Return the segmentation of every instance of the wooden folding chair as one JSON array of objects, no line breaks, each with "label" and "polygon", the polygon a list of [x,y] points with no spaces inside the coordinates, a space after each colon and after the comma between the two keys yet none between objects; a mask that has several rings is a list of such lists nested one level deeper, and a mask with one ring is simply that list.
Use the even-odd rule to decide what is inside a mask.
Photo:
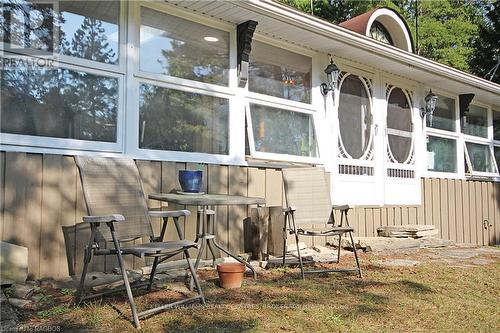
[{"label": "wooden folding chair", "polygon": [[[190,215],[188,210],[169,211],[148,211],[147,204],[138,170],[133,160],[96,157],[76,156],[75,160],[80,172],[84,196],[88,211],[90,216],[83,217],[83,221],[90,224],[91,234],[88,245],[85,249],[83,269],[78,290],[75,299],[75,304],[79,304],[82,300],[103,295],[84,295],[84,283],[89,264],[93,256],[106,255],[116,255],[130,305],[134,324],[136,328],[140,328],[139,319],[188,302],[199,301],[204,305],[205,299],[196,272],[190,258],[188,250],[197,246],[195,242],[184,239],[179,223],[179,218]],[[186,260],[197,290],[197,296],[161,306],[141,312],[137,312],[132,292],[127,276],[127,269],[123,259],[123,255],[133,255],[141,258],[150,257],[154,258],[153,264],[149,279],[148,289],[150,290],[154,280],[156,269],[159,263],[172,257],[179,253],[183,253]],[[169,217],[173,220],[179,236],[179,241],[163,241]],[[159,237],[155,237],[150,222],[151,216],[164,218]],[[142,244],[125,246],[121,243],[145,238],[150,241]],[[111,248],[102,248],[98,245],[103,241],[112,243]]]},{"label": "wooden folding chair", "polygon": [[[307,168],[292,168],[282,169],[287,206],[284,210],[285,217],[283,229],[284,244],[283,249],[283,267],[286,263],[286,241],[288,233],[295,235],[297,254],[301,271],[301,277],[305,279],[305,273],[336,272],[357,272],[361,278],[362,274],[352,234],[355,230],[349,226],[348,217],[349,206],[345,205],[341,206],[333,206],[331,203],[329,183],[323,168],[315,167]],[[340,253],[341,239],[343,234],[348,234],[352,243],[357,268],[317,270],[304,270],[304,265],[299,246],[299,236],[339,236],[337,259],[337,264],[340,260]],[[308,230],[297,227],[303,225],[315,225],[313,224],[325,225],[325,228],[321,229]],[[340,223],[335,226],[335,220],[334,211],[338,209],[341,213]]]}]

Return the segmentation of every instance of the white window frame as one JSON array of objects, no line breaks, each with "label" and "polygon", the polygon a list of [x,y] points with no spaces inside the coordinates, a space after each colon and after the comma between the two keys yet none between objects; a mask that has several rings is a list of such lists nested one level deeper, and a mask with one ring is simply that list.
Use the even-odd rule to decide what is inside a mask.
[{"label": "white window frame", "polygon": [[[118,78],[118,95],[116,127],[116,142],[107,142],[66,138],[59,138],[53,137],[6,133],[0,132],[0,149],[7,151],[16,151],[43,152],[54,149],[61,150],[65,153],[79,151],[94,151],[106,153],[112,153],[123,152],[124,121],[125,71],[126,48],[125,46],[126,16],[127,6],[125,1],[120,1],[119,30],[119,51],[118,64],[107,64],[85,59],[63,55],[57,53],[49,54],[32,55],[30,50],[20,49],[13,52],[5,50],[7,45],[0,41],[0,56],[28,56],[34,59],[53,59],[53,63],[55,68],[67,69],[91,74],[99,76]],[[55,3],[55,8],[59,9],[59,1],[44,1],[44,3]],[[57,47],[58,39],[54,39],[54,49]]]},{"label": "white window frame", "polygon": [[461,123],[459,111],[459,100],[458,95],[449,93],[439,89],[431,88],[436,95],[452,99],[455,101],[455,108],[454,112],[455,120],[455,131],[450,131],[429,127],[427,126],[426,119],[421,120],[424,126],[425,144],[425,151],[427,155],[427,140],[428,136],[436,137],[455,140],[456,148],[456,158],[457,172],[443,172],[428,170],[427,163],[423,164],[425,169],[424,173],[425,177],[430,178],[462,179],[465,179],[464,162],[463,164],[464,149],[461,128]]},{"label": "white window frame", "polygon": [[[316,127],[316,122],[314,118],[314,112],[301,109],[290,106],[282,106],[284,105],[268,101],[263,101],[255,102],[247,98],[246,105],[247,131],[250,153],[253,158],[280,161],[287,161],[303,163],[319,164],[320,162],[318,138]],[[316,141],[316,157],[310,157],[286,154],[273,153],[269,152],[260,152],[255,149],[255,140],[253,132],[250,104],[260,105],[262,106],[276,108],[297,113],[310,115],[311,117],[313,134]]]},{"label": "white window frame", "polygon": [[[320,126],[318,101],[316,91],[320,86],[315,84],[315,78],[317,74],[316,68],[318,64],[317,53],[294,45],[287,44],[277,40],[255,33],[253,39],[259,42],[263,43],[295,53],[305,56],[311,59],[311,99],[310,103],[294,101],[279,97],[253,92],[250,91],[247,84],[243,91],[244,91],[246,121],[248,142],[250,154],[247,158],[289,162],[294,162],[312,164],[321,164],[320,135],[318,129]],[[251,117],[250,104],[254,104],[276,108],[299,113],[309,114],[312,118],[312,128],[316,142],[316,157],[309,157],[294,155],[265,152],[260,152],[256,150]]]},{"label": "white window frame", "polygon": [[[127,90],[126,134],[125,152],[138,158],[184,162],[203,163],[245,164],[244,155],[244,138],[238,138],[244,130],[244,107],[238,102],[236,69],[236,26],[181,10],[169,4],[136,1],[129,3],[128,29]],[[141,83],[150,84],[161,87],[229,99],[229,136],[228,141],[229,151],[228,155],[213,154],[198,152],[188,152],[165,150],[158,150],[139,148],[139,87]],[[229,68],[228,86],[224,86],[181,78],[164,74],[152,73],[140,71],[140,39],[141,7],[146,7],[170,15],[225,31],[229,33]]]},{"label": "white window frame", "polygon": [[[465,174],[466,177],[475,177],[473,176],[486,177],[496,179],[500,179],[499,171],[494,154],[493,126],[492,108],[489,105],[479,102],[474,101],[470,104],[486,109],[487,123],[487,137],[485,138],[461,133],[463,137],[463,147],[465,151],[465,161],[468,165],[470,172],[469,174]],[[487,146],[490,152],[490,156],[492,161],[495,172],[484,172],[474,171],[466,144],[468,142]]]}]

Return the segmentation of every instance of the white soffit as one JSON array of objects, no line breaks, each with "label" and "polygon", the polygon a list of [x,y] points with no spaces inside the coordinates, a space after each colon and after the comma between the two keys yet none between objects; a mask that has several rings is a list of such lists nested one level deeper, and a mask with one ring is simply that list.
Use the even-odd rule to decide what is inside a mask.
[{"label": "white soffit", "polygon": [[475,100],[490,104],[500,105],[500,85],[488,81],[466,73],[382,43],[323,20],[270,0],[222,1],[188,1],[164,0],[168,3],[180,8],[236,25],[251,19],[258,22],[256,32],[274,38],[305,48],[324,53],[329,53],[339,57],[418,82],[427,87],[444,90],[455,94],[472,93],[476,95]]}]

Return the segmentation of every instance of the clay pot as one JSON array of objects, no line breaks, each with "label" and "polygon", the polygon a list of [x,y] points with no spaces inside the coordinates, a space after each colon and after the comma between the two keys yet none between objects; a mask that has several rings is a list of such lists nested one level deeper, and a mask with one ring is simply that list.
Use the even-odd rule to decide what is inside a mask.
[{"label": "clay pot", "polygon": [[231,289],[240,288],[243,280],[245,269],[245,265],[241,263],[237,262],[223,263],[217,265],[217,269],[219,277],[219,282],[221,287],[227,289]]}]

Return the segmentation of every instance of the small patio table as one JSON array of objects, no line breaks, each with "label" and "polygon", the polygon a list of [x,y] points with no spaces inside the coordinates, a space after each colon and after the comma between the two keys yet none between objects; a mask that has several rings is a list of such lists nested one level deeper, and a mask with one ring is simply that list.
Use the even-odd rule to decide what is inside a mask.
[{"label": "small patio table", "polygon": [[[199,218],[198,220],[197,233],[195,242],[199,242],[200,246],[195,265],[197,270],[205,245],[208,245],[215,264],[215,257],[214,246],[231,257],[244,264],[252,271],[254,279],[256,276],[256,271],[247,261],[223,248],[215,239],[215,220],[209,219],[207,213],[210,213],[210,206],[243,205],[250,205],[255,204],[263,206],[266,202],[264,198],[254,197],[250,197],[235,195],[213,194],[190,194],[168,193],[162,193],[158,194],[150,194],[148,198],[152,199],[182,205],[198,206],[201,210],[201,229]],[[180,229],[178,229],[179,237],[184,238]]]}]

